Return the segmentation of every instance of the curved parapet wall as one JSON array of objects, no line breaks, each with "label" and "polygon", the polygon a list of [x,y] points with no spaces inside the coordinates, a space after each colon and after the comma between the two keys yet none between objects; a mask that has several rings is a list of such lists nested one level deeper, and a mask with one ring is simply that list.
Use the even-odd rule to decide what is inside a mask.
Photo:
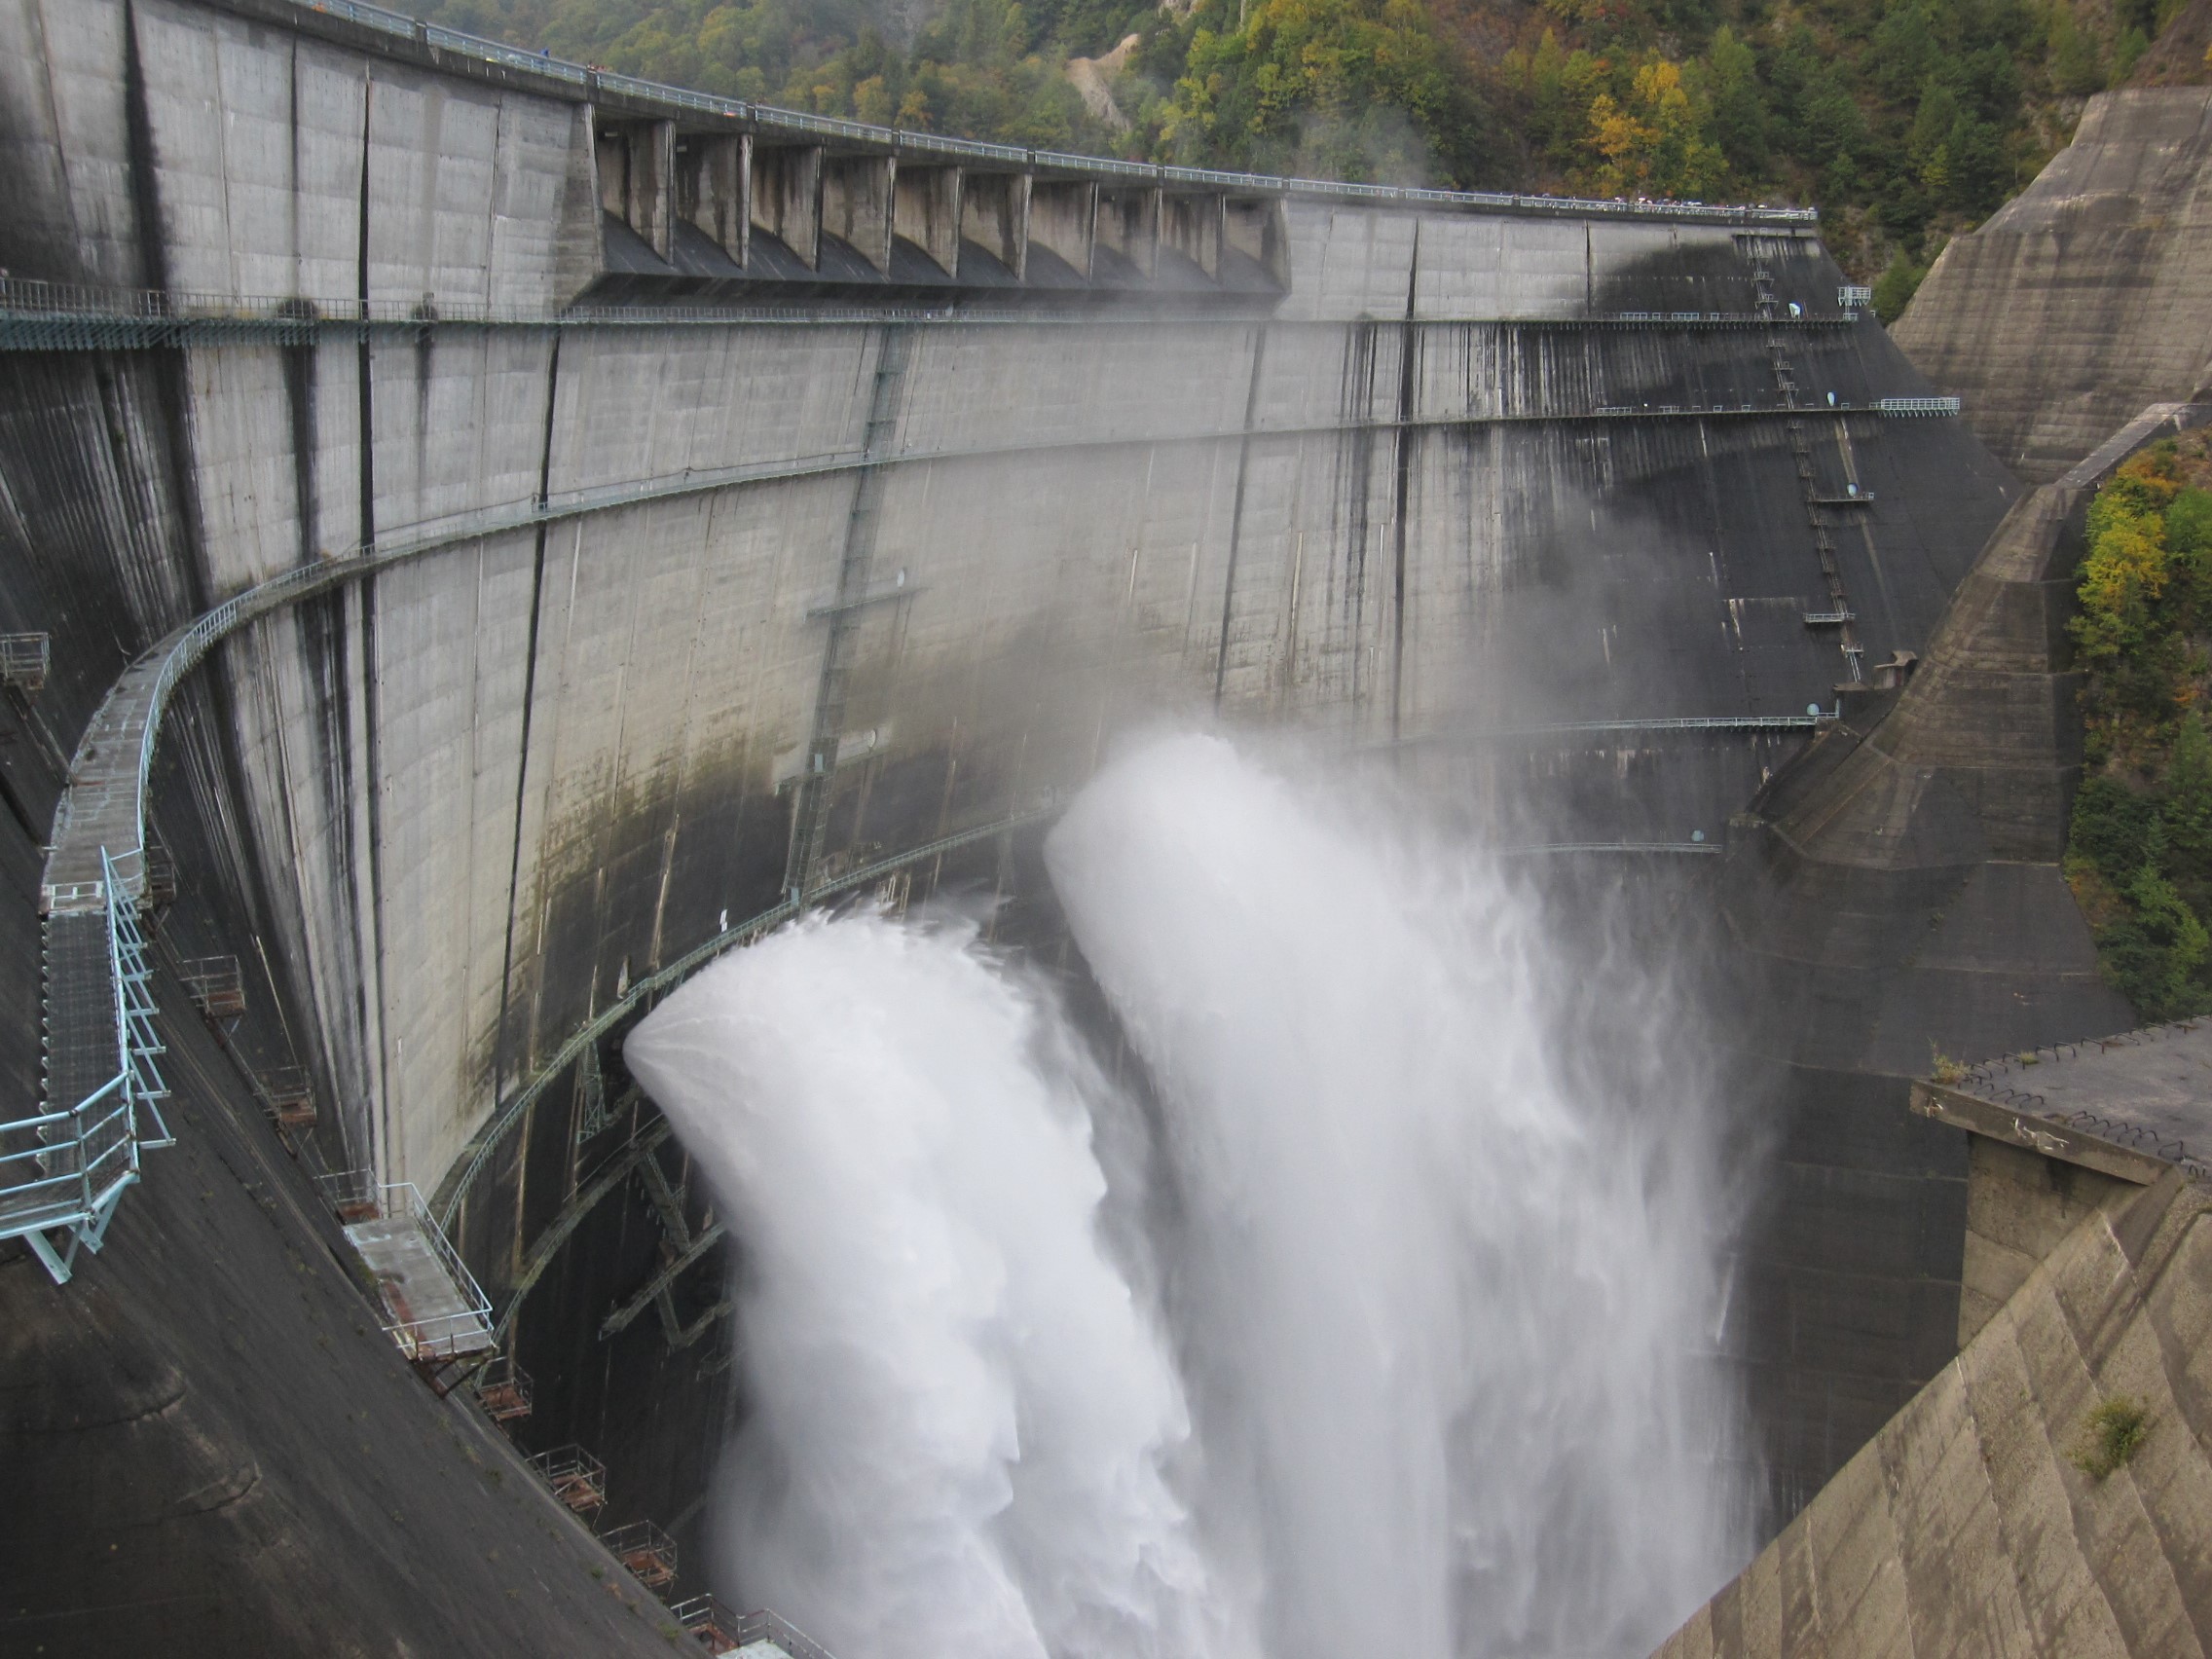
[{"label": "curved parapet wall", "polygon": [[1947,246],[1895,330],[1897,341],[1937,387],[1963,396],[1973,430],[2020,476],[2039,485],[2059,477],[2146,403],[2189,399],[2212,383],[2212,87],[2169,87],[2121,90],[2091,98],[2072,142],[2024,192],[1980,229]]}]

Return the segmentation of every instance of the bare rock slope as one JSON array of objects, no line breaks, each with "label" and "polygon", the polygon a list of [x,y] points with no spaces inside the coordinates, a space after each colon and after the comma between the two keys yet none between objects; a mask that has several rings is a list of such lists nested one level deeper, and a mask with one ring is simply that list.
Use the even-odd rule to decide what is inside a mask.
[{"label": "bare rock slope", "polygon": [[1947,247],[1893,332],[1913,362],[1942,390],[1961,396],[1974,431],[2022,478],[2040,484],[2059,477],[2142,406],[2160,400],[2194,400],[2212,371],[2212,87],[2160,86],[2123,89],[2091,99],[2074,140],[2028,189],[1983,227]]}]

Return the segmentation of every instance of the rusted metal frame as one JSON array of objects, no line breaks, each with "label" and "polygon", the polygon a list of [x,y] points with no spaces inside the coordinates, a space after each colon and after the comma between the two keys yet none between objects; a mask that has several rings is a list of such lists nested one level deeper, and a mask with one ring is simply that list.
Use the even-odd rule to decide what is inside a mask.
[{"label": "rusted metal frame", "polygon": [[648,1199],[664,1232],[674,1240],[680,1250],[687,1247],[691,1240],[690,1229],[682,1211],[682,1198],[672,1186],[656,1158],[648,1158],[641,1166],[641,1178]]},{"label": "rusted metal frame", "polygon": [[[652,1275],[632,1297],[603,1321],[599,1334],[601,1341],[608,1340],[624,1331],[651,1303],[668,1301],[675,1282],[682,1273],[727,1236],[727,1228],[718,1221],[695,1237],[673,1259]],[[673,1319],[673,1306],[664,1309],[668,1318]]]},{"label": "rusted metal frame", "polygon": [[681,1325],[676,1317],[670,1293],[665,1289],[655,1301],[666,1343],[672,1351],[682,1351],[696,1344],[714,1324],[733,1311],[734,1304],[726,1298],[706,1310],[688,1325]]}]

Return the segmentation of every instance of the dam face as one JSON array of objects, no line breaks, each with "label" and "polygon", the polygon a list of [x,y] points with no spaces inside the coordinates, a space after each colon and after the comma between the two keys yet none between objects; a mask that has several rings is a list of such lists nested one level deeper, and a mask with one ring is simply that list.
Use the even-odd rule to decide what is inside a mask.
[{"label": "dam face", "polygon": [[[8,276],[0,288],[0,621],[51,643],[43,685],[8,701],[9,981],[19,1009],[40,1001],[40,849],[90,808],[55,809],[93,715],[132,660],[192,619],[282,577],[176,686],[160,732],[132,897],[163,904],[158,1000],[197,1067],[192,1123],[241,1114],[232,1186],[350,1170],[419,1187],[449,1225],[539,1391],[523,1444],[585,1443],[613,1470],[613,1510],[696,1537],[705,1446],[735,1410],[702,1194],[621,1073],[616,1042],[659,975],[831,881],[996,892],[1041,933],[1033,829],[1128,727],[1170,715],[1308,732],[1435,795],[1512,845],[1694,877],[1758,786],[1897,652],[1918,652],[2014,486],[1860,310],[1802,214],[1391,195],[958,151],[715,107],[275,0],[0,0]],[[1784,1129],[1807,1191],[1879,1190],[1909,1225],[1877,1237],[1846,1201],[1789,1207],[1741,1263],[1753,1320],[1730,1332],[1780,1491],[1808,1492],[1952,1351],[1965,1155],[1919,1124],[1887,1138]],[[10,1321],[54,1353],[128,1352],[203,1389],[234,1362],[152,1255],[191,1207],[155,1152],[104,1255],[56,1291],[26,1255],[0,1266]],[[305,1561],[342,1550],[348,1525],[298,1494],[337,1481],[312,1444],[272,1451],[243,1509],[176,1511],[130,1564],[155,1580],[265,1547],[225,1530],[283,1522]],[[9,1595],[32,1606],[107,1489],[136,1454],[90,1429],[56,1427],[48,1550],[11,1554]],[[307,1372],[236,1409],[243,1441],[279,1408],[347,1416],[351,1379]],[[178,963],[232,960],[243,1020],[203,1041]],[[276,1155],[257,1077],[300,1070],[315,1105]],[[1,1039],[18,1100],[38,1097],[39,1033],[18,1021]],[[283,1265],[240,1246],[240,1296]],[[373,1625],[380,1588],[333,1589]],[[136,1316],[88,1326],[99,1297]]]}]

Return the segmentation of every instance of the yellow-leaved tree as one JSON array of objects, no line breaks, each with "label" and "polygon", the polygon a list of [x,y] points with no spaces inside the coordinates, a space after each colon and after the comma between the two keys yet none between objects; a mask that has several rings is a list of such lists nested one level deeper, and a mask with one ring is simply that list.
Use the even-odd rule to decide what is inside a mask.
[{"label": "yellow-leaved tree", "polygon": [[1590,145],[1600,159],[1589,181],[1600,194],[1687,199],[1716,197],[1725,185],[1727,170],[1724,156],[1710,135],[1711,100],[1693,92],[1678,62],[1655,55],[1638,67],[1625,99],[1601,91],[1592,101],[1589,114]]}]

